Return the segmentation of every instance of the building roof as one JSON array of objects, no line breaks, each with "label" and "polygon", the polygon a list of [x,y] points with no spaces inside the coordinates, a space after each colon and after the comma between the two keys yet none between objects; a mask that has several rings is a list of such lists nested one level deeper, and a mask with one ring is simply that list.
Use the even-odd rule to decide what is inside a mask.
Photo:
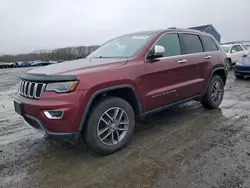
[{"label": "building roof", "polygon": [[204,25],[195,27],[191,27],[188,29],[193,29],[201,31],[205,31],[210,25],[211,27],[211,24],[207,25]]},{"label": "building roof", "polygon": [[189,29],[199,30],[200,31],[204,32],[210,27],[215,31],[216,31],[219,36],[221,37],[220,33],[218,32],[212,24],[206,24],[208,25],[204,25],[195,27],[190,27]]}]

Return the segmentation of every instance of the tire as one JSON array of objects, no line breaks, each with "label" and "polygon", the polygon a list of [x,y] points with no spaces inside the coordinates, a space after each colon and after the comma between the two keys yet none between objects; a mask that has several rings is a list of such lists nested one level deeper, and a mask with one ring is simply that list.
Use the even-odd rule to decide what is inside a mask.
[{"label": "tire", "polygon": [[231,58],[227,59],[226,64],[226,70],[229,71],[230,70],[232,65],[231,64],[231,59],[229,59]]},{"label": "tire", "polygon": [[[120,98],[116,97],[106,97],[98,102],[92,109],[83,130],[82,135],[85,142],[88,148],[99,154],[105,155],[113,153],[123,148],[130,140],[133,134],[135,127],[135,115],[133,109],[130,104],[126,101]],[[112,112],[115,112],[118,108],[120,113],[118,113],[117,117],[119,117],[123,109],[123,116],[120,123],[129,122],[129,123],[125,125],[120,124],[116,127],[115,123],[110,118],[116,116]],[[124,129],[124,132],[120,131],[117,132],[118,128],[119,127],[119,129]],[[103,130],[108,128],[107,131],[100,134]],[[120,140],[119,142],[117,134],[118,132],[118,136],[120,132]],[[104,115],[106,111],[110,116]],[[110,134],[106,139],[102,138]],[[113,125],[107,125],[111,123]],[[120,127],[120,126],[124,126],[124,128]],[[105,122],[102,120],[105,119]],[[99,134],[98,133],[99,130]]]},{"label": "tire", "polygon": [[236,75],[234,76],[238,79],[244,79],[244,76],[240,75]]},{"label": "tire", "polygon": [[[208,88],[202,100],[201,99],[201,104],[206,108],[210,109],[214,109],[218,107],[221,103],[224,95],[224,83],[221,77],[217,75],[214,75],[210,81]],[[218,94],[218,98],[217,95],[212,92],[216,91],[213,89],[218,82],[220,84],[219,88],[219,92],[217,89]],[[215,99],[214,98],[213,100],[214,96],[216,96]]]}]

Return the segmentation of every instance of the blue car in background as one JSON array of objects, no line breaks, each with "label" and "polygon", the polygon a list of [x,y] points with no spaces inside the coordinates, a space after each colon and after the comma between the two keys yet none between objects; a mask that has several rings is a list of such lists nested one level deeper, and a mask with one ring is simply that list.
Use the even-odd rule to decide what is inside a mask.
[{"label": "blue car in background", "polygon": [[48,61],[33,61],[32,63],[31,61],[31,66],[44,66],[52,64]]},{"label": "blue car in background", "polygon": [[245,77],[250,77],[250,53],[247,53],[249,54],[243,56],[243,57],[240,61],[236,63],[234,71],[235,77],[238,79],[243,79]]},{"label": "blue car in background", "polygon": [[42,61],[33,61],[32,63],[31,61],[31,66],[42,66]]},{"label": "blue car in background", "polygon": [[31,65],[31,63],[29,62],[18,62],[18,67],[30,67]]}]

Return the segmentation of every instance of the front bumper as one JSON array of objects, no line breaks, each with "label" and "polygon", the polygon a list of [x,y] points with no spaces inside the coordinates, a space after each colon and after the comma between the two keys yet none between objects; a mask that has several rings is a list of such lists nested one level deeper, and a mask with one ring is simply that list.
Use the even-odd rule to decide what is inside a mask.
[{"label": "front bumper", "polygon": [[[14,100],[23,107],[21,107],[21,112],[15,108],[17,112],[21,115],[26,123],[31,127],[49,136],[54,137],[62,137],[73,142],[77,141],[80,137],[80,131],[79,129],[81,118],[83,114],[83,106],[81,102],[83,100],[85,93],[84,91],[75,91],[75,92],[63,94],[57,94],[53,92],[43,92],[42,97],[38,100],[26,98],[20,95],[17,95]],[[59,119],[49,119],[43,112],[49,110],[54,110],[63,111],[63,117]]]},{"label": "front bumper", "polygon": [[250,76],[250,66],[246,66],[236,65],[234,71],[235,75],[248,76]]},{"label": "front bumper", "polygon": [[61,138],[70,142],[74,144],[77,143],[80,138],[81,137],[80,132],[66,133],[62,133],[50,132],[42,122],[38,119],[32,116],[27,114],[23,114],[23,116],[22,116],[25,123],[32,128],[50,137],[59,138]]}]

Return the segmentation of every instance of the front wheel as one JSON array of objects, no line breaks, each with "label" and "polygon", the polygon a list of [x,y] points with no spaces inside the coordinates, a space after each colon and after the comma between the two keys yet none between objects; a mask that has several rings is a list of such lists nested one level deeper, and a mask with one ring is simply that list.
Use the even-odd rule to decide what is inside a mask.
[{"label": "front wheel", "polygon": [[135,126],[135,115],[133,109],[130,104],[126,101],[120,98],[116,97],[108,97],[103,99],[95,105],[91,111],[88,119],[83,131],[83,139],[88,147],[95,152],[101,154],[109,154],[114,152],[124,147],[130,140],[133,134]]},{"label": "front wheel", "polygon": [[206,108],[210,109],[214,109],[218,107],[221,103],[224,95],[224,83],[221,77],[216,75],[214,76],[213,76],[210,82],[207,90],[205,95],[201,101],[201,104]]}]

